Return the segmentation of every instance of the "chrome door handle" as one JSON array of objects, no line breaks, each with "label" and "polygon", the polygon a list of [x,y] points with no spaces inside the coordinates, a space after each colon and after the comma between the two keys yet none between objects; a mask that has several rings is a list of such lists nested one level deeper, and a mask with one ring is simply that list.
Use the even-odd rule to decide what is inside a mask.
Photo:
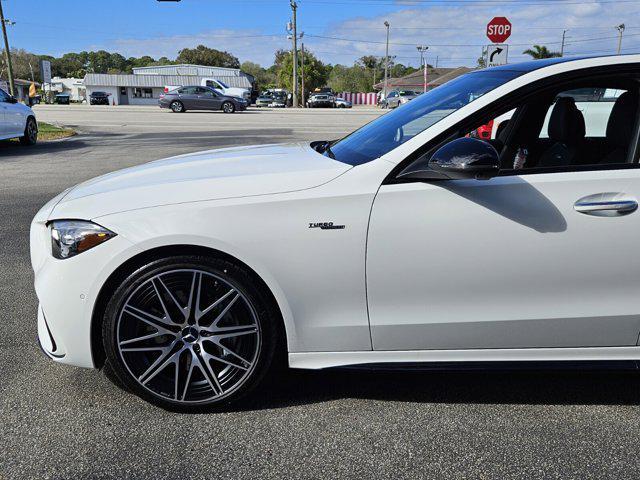
[{"label": "chrome door handle", "polygon": [[605,216],[609,217],[626,215],[632,213],[638,209],[638,204],[637,200],[621,193],[615,193],[611,192],[592,195],[579,199],[574,205],[574,209],[580,213],[596,216]]}]

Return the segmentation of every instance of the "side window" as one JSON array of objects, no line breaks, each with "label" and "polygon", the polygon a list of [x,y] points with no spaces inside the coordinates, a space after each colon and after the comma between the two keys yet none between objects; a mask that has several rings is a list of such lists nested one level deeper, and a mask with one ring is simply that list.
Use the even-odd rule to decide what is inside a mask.
[{"label": "side window", "polygon": [[179,94],[190,95],[196,94],[196,91],[197,87],[184,87],[178,90]]},{"label": "side window", "polygon": [[0,102],[8,102],[10,98],[10,97],[4,90],[0,89]]}]

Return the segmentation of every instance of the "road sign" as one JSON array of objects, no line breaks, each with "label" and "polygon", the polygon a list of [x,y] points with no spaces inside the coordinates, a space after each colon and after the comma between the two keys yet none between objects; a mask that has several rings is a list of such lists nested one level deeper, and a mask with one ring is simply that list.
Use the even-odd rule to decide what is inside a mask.
[{"label": "road sign", "polygon": [[51,65],[50,61],[46,60],[41,60],[40,63],[40,67],[41,75],[43,83],[50,83],[51,81]]},{"label": "road sign", "polygon": [[486,61],[487,67],[489,67],[507,64],[508,56],[508,45],[504,44],[494,44],[486,46],[486,50],[487,54]]},{"label": "road sign", "polygon": [[490,41],[494,43],[502,43],[506,41],[510,36],[512,31],[512,25],[506,17],[495,17],[488,23],[487,27],[486,34]]}]

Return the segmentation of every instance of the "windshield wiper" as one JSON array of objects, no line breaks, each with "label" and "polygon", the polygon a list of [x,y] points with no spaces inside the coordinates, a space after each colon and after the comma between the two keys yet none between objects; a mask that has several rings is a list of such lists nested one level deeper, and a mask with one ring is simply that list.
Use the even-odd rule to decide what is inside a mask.
[{"label": "windshield wiper", "polygon": [[330,147],[334,142],[335,141],[330,141],[326,140],[328,141],[320,141],[316,142],[311,146],[319,153],[324,154],[326,153],[330,158],[335,159],[335,156]]}]

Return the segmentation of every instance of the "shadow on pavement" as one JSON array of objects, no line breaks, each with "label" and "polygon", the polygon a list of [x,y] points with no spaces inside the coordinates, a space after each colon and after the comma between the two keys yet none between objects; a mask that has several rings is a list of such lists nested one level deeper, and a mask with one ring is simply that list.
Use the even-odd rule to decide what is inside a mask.
[{"label": "shadow on pavement", "polygon": [[595,371],[576,370],[566,371],[535,370],[531,371],[403,371],[337,370],[317,371],[288,370],[276,381],[276,385],[265,387],[269,392],[245,403],[243,409],[279,408],[348,398],[400,402],[470,404],[582,405],[640,405],[640,377],[636,371],[605,370]]}]

